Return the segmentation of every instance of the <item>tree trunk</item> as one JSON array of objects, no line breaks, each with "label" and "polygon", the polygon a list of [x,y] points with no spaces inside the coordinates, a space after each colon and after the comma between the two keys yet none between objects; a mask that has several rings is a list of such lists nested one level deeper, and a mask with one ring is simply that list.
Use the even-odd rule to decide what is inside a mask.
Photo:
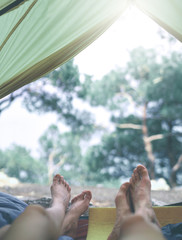
[{"label": "tree trunk", "polygon": [[64,164],[66,157],[62,156],[61,158],[60,156],[60,160],[56,165],[54,162],[54,158],[56,154],[56,150],[55,149],[49,154],[48,163],[48,174],[49,184],[53,183],[52,182],[53,176],[56,170],[56,172],[59,172],[60,167]]},{"label": "tree trunk", "polygon": [[151,179],[155,179],[155,171],[154,167],[155,159],[153,152],[152,145],[148,135],[147,120],[146,121],[147,117],[147,103],[144,104],[143,113],[142,128],[143,138],[145,149],[149,160],[150,166],[149,172]]},{"label": "tree trunk", "polygon": [[168,157],[170,161],[171,174],[170,177],[170,183],[171,187],[177,186],[176,185],[176,171],[173,171],[174,166],[176,165],[176,161],[173,154],[172,139],[172,124],[173,123],[169,122],[168,121],[169,133],[167,140],[167,141]]},{"label": "tree trunk", "polygon": [[176,182],[177,178],[176,175],[178,170],[179,170],[182,163],[182,155],[180,155],[180,157],[178,159],[177,163],[172,167],[170,179],[170,183],[172,187],[175,187],[176,186]]},{"label": "tree trunk", "polygon": [[55,156],[54,150],[49,154],[48,163],[48,173],[49,185],[52,181],[54,172],[54,154]]}]

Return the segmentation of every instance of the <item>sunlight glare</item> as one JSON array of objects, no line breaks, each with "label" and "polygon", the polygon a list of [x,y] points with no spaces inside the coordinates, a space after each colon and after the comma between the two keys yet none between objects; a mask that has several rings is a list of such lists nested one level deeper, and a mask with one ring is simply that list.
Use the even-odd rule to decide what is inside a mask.
[{"label": "sunlight glare", "polygon": [[131,7],[99,38],[88,47],[75,57],[75,63],[79,65],[80,73],[85,73],[91,75],[93,75],[95,79],[100,79],[104,75],[117,66],[124,66],[129,57],[127,52],[136,47],[141,46],[148,48],[154,46],[159,41],[159,37],[157,33],[159,26],[152,20],[135,7]]}]

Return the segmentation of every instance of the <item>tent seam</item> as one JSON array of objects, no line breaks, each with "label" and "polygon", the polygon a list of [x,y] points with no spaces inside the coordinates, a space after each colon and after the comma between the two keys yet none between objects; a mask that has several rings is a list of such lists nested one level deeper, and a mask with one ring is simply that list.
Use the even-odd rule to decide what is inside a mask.
[{"label": "tent seam", "polygon": [[15,0],[15,1],[6,6],[0,10],[0,16],[1,16],[17,8],[21,5],[26,1],[28,0]]},{"label": "tent seam", "polygon": [[1,51],[2,49],[5,45],[9,39],[15,31],[17,28],[25,18],[37,2],[39,0],[35,0],[29,7],[23,15],[16,24],[13,28],[9,33],[2,44],[1,43],[0,50]]}]

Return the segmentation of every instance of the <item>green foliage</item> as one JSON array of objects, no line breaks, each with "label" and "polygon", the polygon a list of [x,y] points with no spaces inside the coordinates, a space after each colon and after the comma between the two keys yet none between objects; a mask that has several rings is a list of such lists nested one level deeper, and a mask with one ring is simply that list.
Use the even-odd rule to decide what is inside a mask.
[{"label": "green foliage", "polygon": [[181,91],[182,87],[182,58],[181,54],[175,52],[169,57],[164,57],[163,59],[163,63],[161,67],[161,78],[154,84],[152,89],[148,92],[148,97],[150,101],[154,101],[157,103],[156,104],[148,110],[159,117],[157,118],[165,119],[171,121],[178,119],[180,121],[179,124],[181,123],[182,113],[181,107],[182,99]]},{"label": "green foliage", "polygon": [[27,110],[31,112],[36,111],[39,113],[45,113],[49,112],[56,113],[59,120],[63,122],[67,125],[77,134],[84,135],[88,132],[91,132],[93,128],[93,119],[90,112],[84,110],[82,111],[74,107],[74,99],[79,96],[80,87],[80,83],[78,67],[74,64],[72,59],[70,61],[46,76],[46,77],[34,83],[30,84],[24,96],[23,103],[27,109]]},{"label": "green foliage", "polygon": [[[100,80],[94,81],[91,76],[85,75],[84,81],[81,82],[78,68],[72,60],[61,67],[55,70],[39,81],[28,86],[23,97],[23,101],[26,107],[30,111],[36,111],[40,113],[52,112],[57,114],[59,121],[63,121],[70,128],[69,132],[61,133],[56,125],[50,126],[40,139],[40,162],[32,158],[29,151],[19,146],[15,146],[5,151],[0,151],[0,168],[4,168],[7,173],[18,178],[22,181],[43,181],[39,176],[47,176],[50,170],[55,173],[60,172],[70,183],[75,184],[86,181],[90,183],[100,183],[107,184],[112,182],[116,184],[123,177],[125,178],[131,175],[133,169],[139,162],[149,167],[149,161],[144,142],[144,135],[142,129],[145,121],[148,137],[159,135],[163,137],[151,141],[153,151],[156,161],[156,166],[161,169],[168,169],[166,170],[156,171],[158,177],[165,177],[168,181],[170,178],[170,170],[175,164],[181,152],[182,136],[181,126],[182,122],[182,57],[181,53],[173,52],[167,56],[163,56],[158,54],[155,49],[145,49],[140,47],[130,51],[130,59],[125,68],[118,68],[110,72]],[[111,116],[110,120],[113,127],[111,132],[103,127],[97,128],[92,114],[87,110],[80,110],[75,105],[75,99],[80,101],[80,105],[85,101],[93,107],[102,106],[109,112]],[[100,143],[89,147],[88,150],[81,148],[83,141],[88,148],[90,138],[96,136],[98,132],[101,137]],[[26,172],[26,178],[21,177],[22,171]],[[146,119],[144,116],[144,105],[146,108]],[[97,129],[102,129],[102,131],[96,132]]]},{"label": "green foliage", "polygon": [[44,182],[45,168],[39,161],[31,157],[30,153],[26,148],[16,145],[12,145],[11,147],[7,149],[3,152],[1,150],[0,155],[0,156],[2,160],[1,163],[0,168],[4,170],[6,174],[7,174],[12,177],[14,177],[18,179],[22,182],[30,182],[34,183],[37,182],[42,183]]},{"label": "green foliage", "polygon": [[110,180],[119,179],[122,177],[126,177],[130,176],[133,170],[138,163],[146,164],[146,155],[144,149],[141,133],[142,132],[131,129],[125,130],[117,128],[116,131],[111,134],[104,135],[101,141],[101,145],[91,146],[86,155],[85,160],[89,169],[87,177],[87,181],[101,182],[106,180]]},{"label": "green foliage", "polygon": [[3,151],[1,149],[0,152],[0,169],[5,168],[6,164],[6,159]]},{"label": "green foliage", "polygon": [[[174,52],[169,56],[158,56],[154,49],[145,49],[141,47],[131,51],[130,56],[130,60],[127,65],[126,69],[119,69],[112,71],[100,81],[94,81],[91,86],[85,98],[94,106],[102,105],[111,112],[111,120],[116,127],[120,124],[135,124],[142,126],[144,119],[142,110],[145,104],[147,107],[147,114],[146,123],[149,137],[160,134],[164,137],[158,140],[152,141],[153,151],[155,158],[169,169],[175,165],[181,152],[181,131],[180,127],[182,123],[182,80],[182,57],[180,53]],[[92,179],[96,178],[99,181],[109,178],[116,178],[126,173],[127,171],[122,172],[120,168],[125,169],[122,159],[127,159],[128,163],[127,170],[131,169],[136,163],[143,162],[147,165],[149,164],[143,142],[143,135],[141,129],[131,129],[126,127],[126,129],[116,129],[113,133],[103,137],[100,145],[90,148],[87,154],[86,159],[90,171],[88,178]],[[132,116],[127,110],[128,106],[134,107]],[[113,159],[119,156],[118,165]],[[168,170],[168,176],[164,175],[169,181],[170,175]],[[110,155],[110,151],[114,152],[113,158]],[[121,149],[118,155],[119,147]]]},{"label": "green foliage", "polygon": [[79,75],[79,71],[77,66],[73,64],[73,60],[70,60],[70,61],[63,65],[57,69],[48,74],[46,77],[51,80],[53,86],[56,86],[57,88],[62,90],[62,91],[67,93],[70,94],[75,91],[75,87],[78,87],[80,84]]},{"label": "green foliage", "polygon": [[[116,96],[117,92],[119,94],[122,88],[126,86],[127,81],[124,77],[124,72],[123,72],[119,69],[116,71],[111,71],[108,75],[104,76],[102,80],[93,82],[89,79],[86,78],[85,82],[82,85],[82,89],[84,89],[85,93],[84,98],[93,106],[100,106],[98,105],[104,106],[109,108],[107,109],[113,109],[118,108],[118,105],[121,99]],[[85,88],[86,89],[88,90],[86,92]]]},{"label": "green foliage", "polygon": [[59,131],[58,127],[54,125],[51,125],[41,137],[40,140],[41,160],[49,167],[51,167],[47,164],[49,164],[48,160],[49,160],[51,156],[53,159],[52,166],[53,164],[53,172],[56,173],[58,172],[66,178],[69,182],[73,182],[75,185],[77,181],[81,181],[83,177],[82,157],[80,145],[80,136],[76,135],[71,132],[66,132],[62,134]]}]

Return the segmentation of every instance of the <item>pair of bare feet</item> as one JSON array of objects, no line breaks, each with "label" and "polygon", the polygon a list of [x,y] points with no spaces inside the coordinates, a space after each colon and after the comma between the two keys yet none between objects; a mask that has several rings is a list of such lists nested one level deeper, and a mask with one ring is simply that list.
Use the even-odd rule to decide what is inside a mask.
[{"label": "pair of bare feet", "polygon": [[142,165],[139,165],[133,172],[132,177],[131,177],[129,182],[124,183],[120,188],[118,193],[115,199],[116,209],[116,221],[113,229],[111,233],[108,238],[108,240],[118,240],[122,236],[122,232],[124,227],[124,225],[129,218],[130,220],[132,216],[141,216],[146,219],[146,221],[153,223],[155,223],[158,227],[159,225],[154,212],[152,208],[151,197],[151,184],[148,172],[146,168]]},{"label": "pair of bare feet", "polygon": [[[55,239],[62,235],[66,235],[74,238],[76,234],[78,221],[81,214],[87,210],[92,196],[90,191],[84,191],[76,197],[72,199],[70,208],[66,213],[71,195],[71,188],[61,175],[57,175],[53,178],[53,182],[51,187],[52,205],[49,209],[45,209],[40,206],[28,206],[22,214],[14,221],[12,225],[3,230],[0,238],[5,240],[16,239],[28,239],[46,240]],[[147,169],[141,165],[134,170],[130,181],[123,184],[120,188],[115,200],[116,206],[116,221],[113,229],[107,240],[119,240],[124,236],[132,235],[131,239],[135,239],[135,234],[142,233],[144,237],[143,239],[148,239],[148,230],[151,231],[151,235],[150,239],[165,239],[159,233],[157,225],[158,223],[154,212],[152,208],[151,199],[151,185]],[[40,228],[36,228],[38,224]],[[157,232],[155,231],[157,227]]]},{"label": "pair of bare feet", "polygon": [[[129,182],[124,183],[120,188],[115,200],[116,208],[116,221],[113,229],[111,233],[108,238],[108,240],[119,240],[122,235],[122,232],[126,225],[126,222],[134,216],[138,216],[144,218],[147,222],[152,223],[159,227],[159,225],[154,212],[152,208],[151,197],[151,184],[147,169],[143,165],[139,165],[133,172],[132,176]],[[60,230],[59,235],[66,235],[74,238],[76,234],[78,220],[81,214],[87,210],[90,201],[92,196],[90,191],[84,191],[73,199],[72,198],[70,210],[65,214],[70,198],[71,194],[70,193],[71,189],[67,183],[62,176],[56,175],[53,180],[53,183],[51,187],[51,191],[53,202],[52,207],[55,213],[56,207],[59,212],[58,217],[53,219],[61,225],[56,227]],[[59,219],[60,216],[60,221],[58,221]]]},{"label": "pair of bare feet", "polygon": [[88,209],[90,201],[92,197],[92,195],[90,191],[84,191],[80,194],[75,197],[71,200],[71,204],[68,210],[68,206],[71,196],[71,189],[69,185],[64,179],[63,177],[58,174],[53,178],[53,182],[51,186],[52,204],[52,208],[57,208],[57,209],[60,213],[60,215],[65,215],[62,221],[60,223],[59,218],[55,220],[61,225],[60,227],[60,231],[59,235],[65,235],[69,236],[73,238],[76,236],[78,221],[79,217]]}]

